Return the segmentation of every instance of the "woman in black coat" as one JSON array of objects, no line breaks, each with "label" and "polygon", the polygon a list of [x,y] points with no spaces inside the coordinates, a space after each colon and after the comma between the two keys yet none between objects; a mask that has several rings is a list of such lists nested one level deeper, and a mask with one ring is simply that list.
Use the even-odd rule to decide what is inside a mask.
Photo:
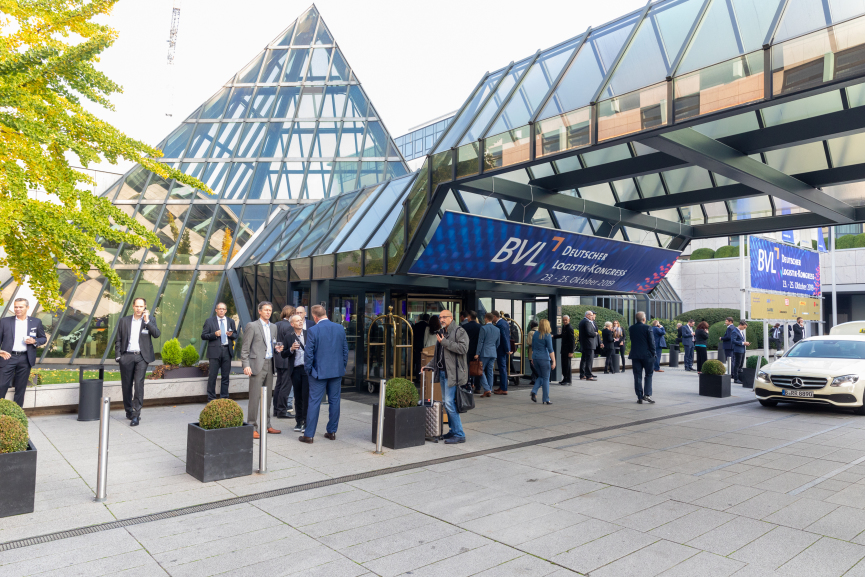
[{"label": "woman in black coat", "polygon": [[697,327],[695,333],[695,348],[697,359],[697,372],[700,373],[703,364],[707,359],[707,346],[709,338],[709,325],[706,321],[702,321]]},{"label": "woman in black coat", "polygon": [[613,330],[612,322],[608,321],[604,324],[604,329],[601,331],[603,347],[602,351],[605,358],[605,367],[604,374],[609,374],[614,372],[613,367],[613,357],[616,353],[617,350],[615,344],[615,334]]}]

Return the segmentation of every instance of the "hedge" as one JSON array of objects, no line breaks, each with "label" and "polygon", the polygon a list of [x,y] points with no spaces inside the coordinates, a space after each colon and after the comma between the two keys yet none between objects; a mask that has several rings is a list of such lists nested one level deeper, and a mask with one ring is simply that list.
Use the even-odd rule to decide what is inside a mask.
[{"label": "hedge", "polygon": [[691,253],[690,260],[696,260],[711,259],[715,257],[715,250],[708,248],[700,248],[695,250]]},{"label": "hedge", "polygon": [[[746,330],[746,337],[749,344],[746,348],[750,350],[754,350],[763,347],[762,327],[762,323],[750,323]],[[720,344],[719,339],[726,333],[726,326],[723,321],[710,325],[709,334],[708,348],[716,351]],[[734,321],[734,326],[738,326],[738,321]]]},{"label": "hedge", "polygon": [[718,322],[721,322],[728,317],[732,317],[737,323],[742,312],[738,309],[724,308],[703,308],[684,312],[676,317],[675,321],[684,323],[692,319],[696,321],[696,325],[705,320],[710,326]]},{"label": "hedge", "polygon": [[865,247],[865,232],[857,235],[853,236],[854,240],[853,241],[853,248],[861,248]]},{"label": "hedge", "polygon": [[837,238],[835,245],[836,249],[845,249],[854,248],[855,237],[856,235],[847,235]]},{"label": "hedge", "polygon": [[[628,340],[628,324],[626,318],[615,311],[601,307],[586,305],[566,305],[562,307],[562,314],[570,317],[572,326],[574,330],[576,338],[578,339],[578,327],[581,320],[585,317],[585,313],[590,310],[596,314],[595,323],[599,332],[603,329],[605,322],[619,321],[620,325],[623,329],[624,337],[626,343]],[[539,319],[548,319],[548,311],[542,311],[537,315]]]},{"label": "hedge", "polygon": [[721,247],[716,250],[714,258],[720,259],[721,258],[730,258],[739,256],[739,247],[727,245]]}]

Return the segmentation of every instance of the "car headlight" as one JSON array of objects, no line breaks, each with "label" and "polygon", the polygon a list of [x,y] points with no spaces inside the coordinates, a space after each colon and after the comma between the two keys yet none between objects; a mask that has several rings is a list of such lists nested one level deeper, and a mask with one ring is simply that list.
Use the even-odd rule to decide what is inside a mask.
[{"label": "car headlight", "polygon": [[756,377],[758,381],[769,384],[771,383],[769,374],[764,371],[760,370]]},{"label": "car headlight", "polygon": [[852,384],[856,383],[859,379],[859,375],[850,374],[834,378],[830,385],[831,386],[839,386],[848,384]]}]

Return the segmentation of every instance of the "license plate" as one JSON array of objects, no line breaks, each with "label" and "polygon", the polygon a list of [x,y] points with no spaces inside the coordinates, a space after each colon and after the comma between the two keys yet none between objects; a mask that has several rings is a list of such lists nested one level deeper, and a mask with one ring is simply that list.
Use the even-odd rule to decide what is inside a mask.
[{"label": "license plate", "polygon": [[811,391],[789,390],[785,390],[781,391],[783,396],[796,397],[800,397],[813,398],[815,392]]}]

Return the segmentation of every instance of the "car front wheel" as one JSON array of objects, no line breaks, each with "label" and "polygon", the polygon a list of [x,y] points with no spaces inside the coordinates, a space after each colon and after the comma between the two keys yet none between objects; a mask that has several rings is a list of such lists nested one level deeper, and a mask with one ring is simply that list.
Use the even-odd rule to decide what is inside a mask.
[{"label": "car front wheel", "polygon": [[865,404],[862,405],[864,406],[861,406],[855,409],[854,412],[855,414],[860,415],[865,415]]},{"label": "car front wheel", "polygon": [[773,407],[777,406],[778,402],[777,401],[760,399],[759,402],[762,406],[767,407]]}]

